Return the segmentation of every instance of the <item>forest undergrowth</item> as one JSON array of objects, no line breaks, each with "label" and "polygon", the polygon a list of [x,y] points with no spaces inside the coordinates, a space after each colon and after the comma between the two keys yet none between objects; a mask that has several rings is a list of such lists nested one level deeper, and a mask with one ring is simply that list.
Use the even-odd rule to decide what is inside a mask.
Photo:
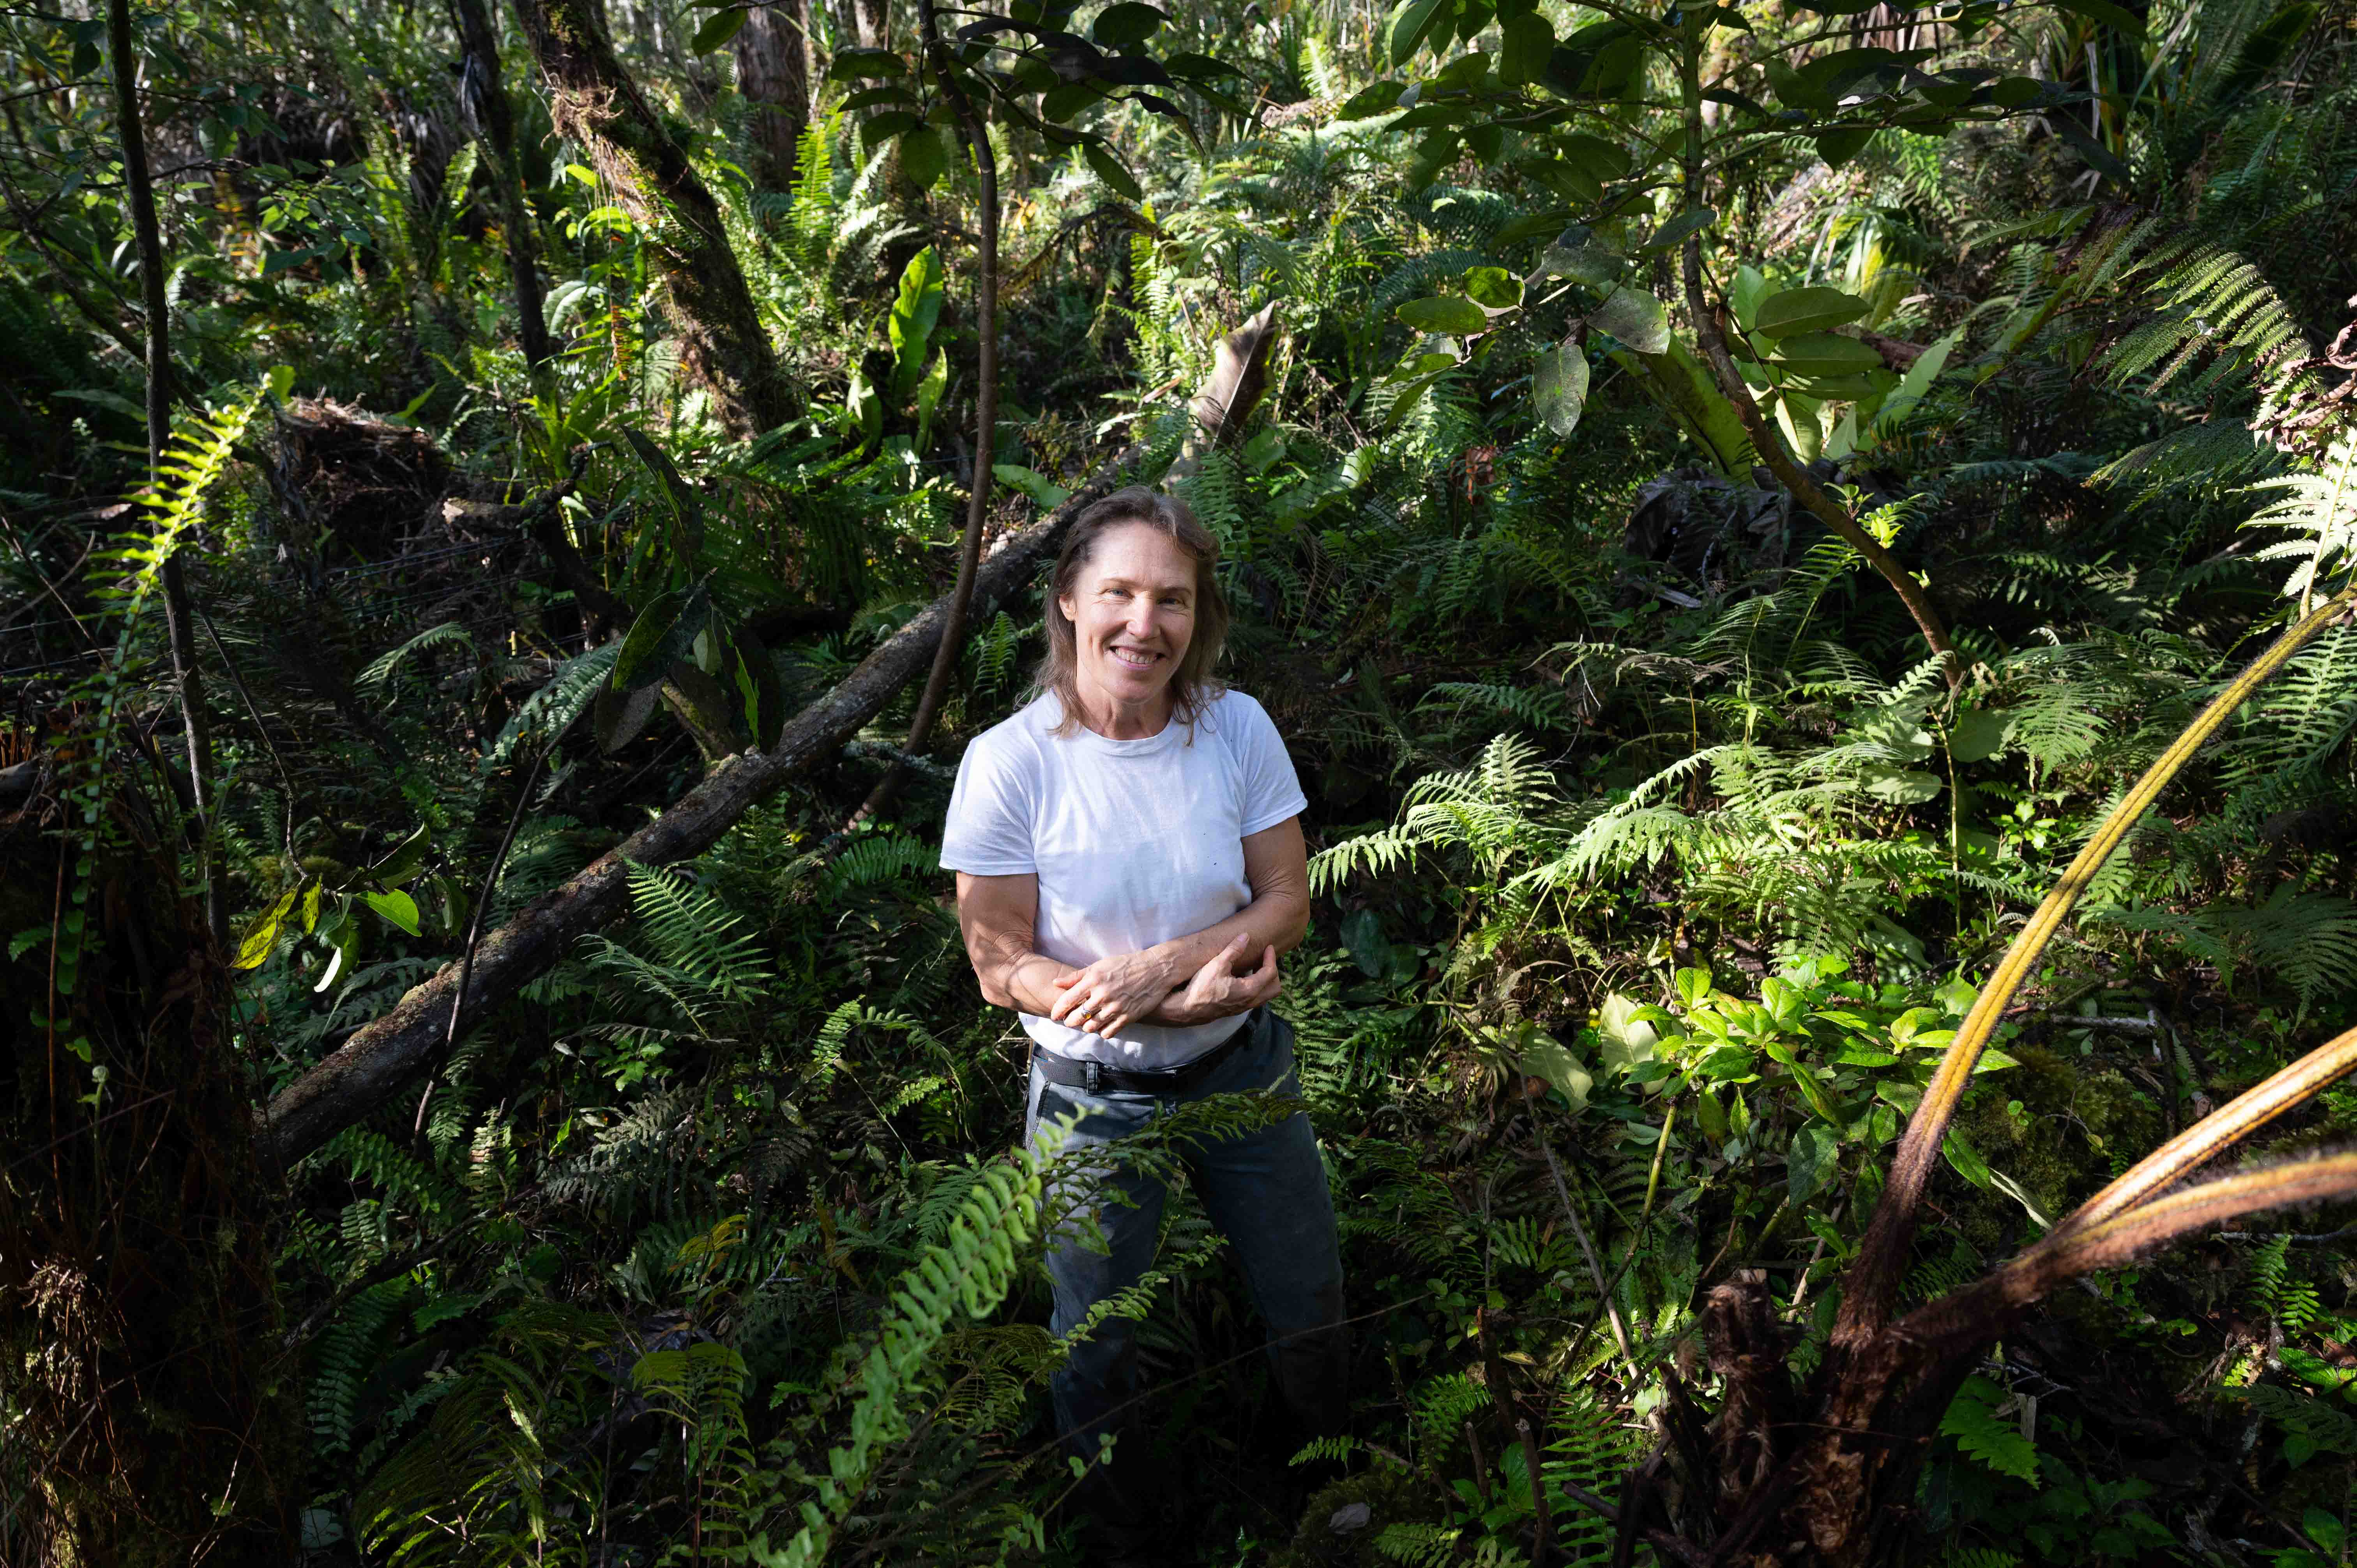
[{"label": "forest undergrowth", "polygon": [[[0,484],[0,854],[8,970],[0,1251],[0,1563],[1085,1562],[1049,1418],[1044,1195],[1073,1185],[1020,1142],[1023,1036],[977,993],[936,848],[960,748],[1025,700],[1043,646],[1036,574],[969,625],[929,738],[908,678],[804,758],[802,732],[951,592],[969,492],[985,491],[985,549],[1023,534],[1107,469],[1172,487],[1218,536],[1236,622],[1222,674],[1275,717],[1306,789],[1315,914],[1281,996],[1340,1217],[1354,1344],[1348,1434],[1283,1441],[1246,1290],[1182,1176],[1147,1280],[1108,1309],[1136,1318],[1175,1560],[1236,1564],[2346,1563],[2357,1477],[2357,1212],[2346,1186],[2177,1224],[2040,1284],[1914,1390],[1864,1538],[1781,1526],[1804,1398],[1841,1385],[1866,1332],[2064,1248],[2085,1203],[2357,1020],[2357,620],[2343,613],[2357,509],[2357,16],[2345,2],[1592,8],[1531,0],[1026,9],[953,61],[931,7],[522,3],[361,13],[115,2],[114,14],[3,13]],[[2330,1168],[2357,1132],[2345,1064],[2167,1179]],[[1211,440],[1186,399],[1220,372],[1222,338],[1273,304],[1256,409]],[[996,413],[976,440],[976,253],[1000,220]],[[348,1112],[336,1074],[436,986],[418,1049]],[[637,854],[764,755],[778,783],[683,853]],[[1292,1110],[1250,1098],[1170,1118],[1136,1154],[1177,1171],[1185,1141]],[[1912,1178],[1888,1300],[1865,1305],[1878,1205]],[[149,115],[135,183],[106,77],[130,46]],[[2289,655],[2197,746],[2179,737],[2286,635]],[[2152,768],[2167,787],[2083,873],[2072,865]],[[533,922],[589,878],[608,902],[542,951]],[[1975,1006],[2061,880],[2052,937]],[[164,249],[135,258],[150,156]]]}]

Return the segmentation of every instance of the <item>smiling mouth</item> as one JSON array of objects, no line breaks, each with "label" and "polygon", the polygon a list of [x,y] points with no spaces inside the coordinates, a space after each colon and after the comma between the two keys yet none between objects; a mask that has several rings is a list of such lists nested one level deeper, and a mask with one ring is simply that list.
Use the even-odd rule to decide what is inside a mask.
[{"label": "smiling mouth", "polygon": [[1160,660],[1161,654],[1146,650],[1122,647],[1114,647],[1108,650],[1115,660],[1129,668],[1141,670],[1148,668]]}]

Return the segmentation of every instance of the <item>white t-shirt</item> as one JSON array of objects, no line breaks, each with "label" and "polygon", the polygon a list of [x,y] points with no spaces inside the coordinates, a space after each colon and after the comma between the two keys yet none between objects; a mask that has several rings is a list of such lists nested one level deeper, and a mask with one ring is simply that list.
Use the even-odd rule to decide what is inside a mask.
[{"label": "white t-shirt", "polygon": [[[1052,733],[1062,715],[1060,698],[1047,693],[974,740],[963,757],[946,820],[941,862],[945,868],[983,875],[1035,874],[1039,881],[1036,950],[1070,966],[1144,949],[1217,925],[1252,902],[1241,840],[1299,814],[1307,805],[1283,740],[1259,703],[1231,690],[1208,705],[1191,727],[1175,717],[1154,737],[1109,740],[1077,723],[1062,737]],[[1232,1018],[1182,1028],[1134,1022],[1111,1038],[1023,1013],[1022,1026],[1040,1047],[1066,1057],[1134,1068],[1161,1068],[1187,1061],[1234,1029]]]}]

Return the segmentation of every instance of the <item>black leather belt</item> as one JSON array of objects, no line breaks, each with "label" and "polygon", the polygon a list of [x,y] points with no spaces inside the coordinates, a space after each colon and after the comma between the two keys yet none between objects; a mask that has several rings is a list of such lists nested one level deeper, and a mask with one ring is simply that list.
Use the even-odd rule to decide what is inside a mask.
[{"label": "black leather belt", "polygon": [[1206,1079],[1214,1068],[1246,1042],[1258,1019],[1259,1009],[1254,1009],[1222,1041],[1186,1062],[1168,1069],[1142,1069],[1117,1068],[1094,1060],[1081,1060],[1063,1057],[1042,1047],[1032,1051],[1032,1065],[1048,1082],[1093,1094],[1105,1090],[1165,1094],[1184,1093]]}]

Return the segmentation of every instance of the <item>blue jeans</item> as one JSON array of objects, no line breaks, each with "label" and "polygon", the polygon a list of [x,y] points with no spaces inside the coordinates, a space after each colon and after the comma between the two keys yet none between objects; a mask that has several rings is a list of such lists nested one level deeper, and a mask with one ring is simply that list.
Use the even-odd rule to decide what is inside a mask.
[{"label": "blue jeans", "polygon": [[[1314,1433],[1340,1432],[1347,1412],[1348,1347],[1338,1240],[1324,1165],[1305,1112],[1239,1137],[1189,1143],[1182,1156],[1211,1219],[1233,1246],[1255,1305],[1271,1330],[1270,1359],[1275,1384],[1298,1422]],[[1041,1125],[1077,1111],[1081,1119],[1068,1135],[1042,1152],[1112,1145],[1191,1101],[1217,1094],[1269,1090],[1297,1098],[1291,1026],[1265,1007],[1251,1015],[1249,1036],[1202,1081],[1185,1094],[1082,1090],[1047,1082],[1034,1068],[1030,1081],[1026,1141],[1036,1143]],[[1060,1337],[1082,1321],[1094,1304],[1135,1283],[1153,1261],[1166,1191],[1162,1182],[1127,1162],[1097,1171],[1100,1199],[1082,1211],[1092,1216],[1111,1251],[1096,1251],[1069,1227],[1049,1238],[1046,1264],[1053,1285],[1052,1329]],[[1137,1380],[1134,1324],[1114,1316],[1099,1326],[1050,1380],[1058,1430],[1084,1457],[1095,1455],[1099,1432],[1119,1433],[1133,1416]],[[1135,1438],[1116,1444],[1114,1486],[1129,1504],[1152,1485],[1142,1473],[1143,1443]],[[1063,1210],[1051,1190],[1050,1208]]]}]

